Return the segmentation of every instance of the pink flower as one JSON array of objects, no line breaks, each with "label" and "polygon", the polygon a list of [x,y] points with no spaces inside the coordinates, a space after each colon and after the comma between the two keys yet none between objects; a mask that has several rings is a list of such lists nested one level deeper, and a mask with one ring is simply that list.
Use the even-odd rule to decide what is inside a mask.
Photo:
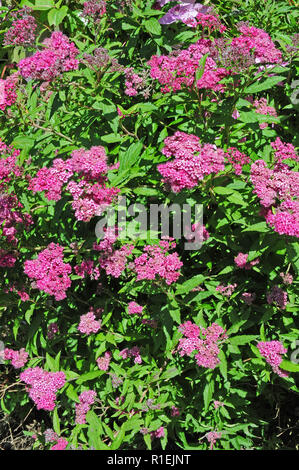
[{"label": "pink flower", "polygon": [[25,6],[24,8],[15,12],[9,13],[14,20],[11,26],[4,35],[3,45],[26,46],[31,45],[35,42],[35,35],[34,33],[37,27],[37,25],[34,17],[30,15],[31,9]]},{"label": "pink flower", "polygon": [[247,262],[248,256],[248,254],[240,253],[234,259],[235,263],[239,268],[249,270],[247,269],[251,269],[251,267],[259,263],[259,259],[252,260],[251,262]]},{"label": "pink flower", "polygon": [[85,424],[86,422],[86,414],[89,410],[91,405],[94,403],[96,396],[96,392],[91,390],[87,390],[83,392],[82,392],[79,397],[80,403],[75,405],[76,407],[76,424]]},{"label": "pink flower", "polygon": [[52,450],[65,450],[68,444],[68,441],[66,439],[62,438],[58,438],[57,443],[49,449]]},{"label": "pink flower", "polygon": [[211,431],[206,436],[207,439],[210,444],[210,450],[213,450],[214,445],[216,442],[216,440],[221,438],[222,434],[221,432]]},{"label": "pink flower", "polygon": [[281,355],[286,353],[287,349],[283,347],[282,343],[278,341],[269,341],[267,342],[258,342],[257,346],[261,355],[265,358],[267,363],[269,363],[273,370],[273,372],[277,373],[280,377],[287,377],[288,375],[287,373],[282,371],[279,366],[282,361]]},{"label": "pink flower", "polygon": [[26,79],[42,80],[48,82],[52,81],[57,77],[68,71],[77,69],[79,63],[76,57],[79,52],[73,43],[60,31],[54,31],[50,38],[45,39],[43,43],[45,47],[34,54],[23,59],[18,63],[19,73]]},{"label": "pink flower", "polygon": [[96,362],[100,370],[108,371],[110,363],[112,355],[108,350],[103,357],[99,357]]},{"label": "pink flower", "polygon": [[47,411],[52,411],[55,407],[56,392],[65,385],[65,376],[64,372],[49,372],[44,370],[39,367],[35,367],[33,368],[29,368],[20,374],[20,380],[24,382],[31,387],[28,388],[30,398],[34,401],[36,405],[38,410],[43,409]]},{"label": "pink flower", "polygon": [[20,349],[19,351],[15,351],[11,349],[5,347],[4,352],[4,360],[11,360],[11,362],[14,368],[21,368],[25,365],[28,360],[28,354],[24,348]]},{"label": "pink flower", "polygon": [[26,260],[24,264],[24,271],[30,278],[35,280],[37,288],[49,294],[54,296],[57,301],[66,298],[66,291],[71,285],[71,281],[68,275],[70,274],[72,269],[70,265],[63,263],[63,248],[58,244],[50,243],[46,249],[39,253],[37,259],[33,260]]},{"label": "pink flower", "polygon": [[143,307],[139,305],[135,302],[130,302],[128,305],[128,312],[130,315],[135,314],[141,316],[143,311]]},{"label": "pink flower", "polygon": [[84,334],[89,335],[92,333],[97,333],[97,332],[101,327],[101,321],[97,321],[95,318],[95,314],[94,314],[92,309],[86,314],[81,316],[80,318],[80,322],[78,328],[79,331]]}]

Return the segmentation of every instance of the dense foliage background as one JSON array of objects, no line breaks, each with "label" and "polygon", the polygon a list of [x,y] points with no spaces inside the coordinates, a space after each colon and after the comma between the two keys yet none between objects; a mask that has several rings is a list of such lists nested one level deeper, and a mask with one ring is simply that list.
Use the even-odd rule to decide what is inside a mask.
[{"label": "dense foliage background", "polygon": [[[0,392],[2,414],[13,419],[10,430],[2,421],[2,444],[21,428],[33,449],[174,449],[295,449],[298,424],[298,329],[296,325],[299,258],[298,157],[299,100],[298,11],[295,2],[282,0],[205,1],[202,8],[198,4],[147,0],[92,1],[5,0],[0,7],[1,76],[0,89],[0,338],[3,343]],[[185,240],[126,239],[107,231],[104,240],[96,239],[95,226],[108,207],[117,206],[117,196],[126,196],[132,204],[203,204],[203,244],[199,250],[184,250]]]}]

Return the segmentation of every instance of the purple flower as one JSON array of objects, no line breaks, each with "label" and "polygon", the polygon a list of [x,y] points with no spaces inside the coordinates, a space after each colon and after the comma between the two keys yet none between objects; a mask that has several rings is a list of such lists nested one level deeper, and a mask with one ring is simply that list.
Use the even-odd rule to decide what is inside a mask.
[{"label": "purple flower", "polygon": [[196,17],[199,12],[206,13],[212,9],[199,3],[194,3],[195,0],[183,0],[185,1],[173,7],[159,20],[160,24],[171,24],[177,21],[187,22],[189,20]]}]

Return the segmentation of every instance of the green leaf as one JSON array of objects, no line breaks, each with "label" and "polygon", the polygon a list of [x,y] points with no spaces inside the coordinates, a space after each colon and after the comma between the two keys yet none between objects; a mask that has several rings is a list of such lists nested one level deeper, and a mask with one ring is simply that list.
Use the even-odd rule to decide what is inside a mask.
[{"label": "green leaf", "polygon": [[143,145],[140,141],[135,143],[131,144],[127,151],[120,154],[119,158],[120,164],[119,169],[119,173],[120,173],[125,170],[127,170],[135,164],[139,159],[141,151],[142,151]]},{"label": "green leaf", "polygon": [[286,360],[282,360],[282,361],[279,366],[282,369],[291,372],[299,373],[299,364],[297,364],[293,362]]},{"label": "green leaf", "polygon": [[204,392],[203,391],[204,405],[205,411],[207,411],[210,403],[212,399],[214,391],[214,382],[212,381],[205,385]]},{"label": "green leaf", "polygon": [[80,385],[85,382],[90,380],[94,380],[94,379],[99,377],[105,373],[105,371],[98,370],[100,371],[92,371],[84,374],[79,377],[76,381],[77,384]]},{"label": "green leaf", "polygon": [[57,26],[61,23],[68,13],[68,7],[65,5],[58,9],[56,8],[51,9],[48,13],[48,21],[50,26]]},{"label": "green leaf", "polygon": [[200,284],[205,280],[205,276],[201,275],[196,275],[183,283],[183,284],[177,286],[177,288],[175,294],[176,295],[184,294],[189,292]]},{"label": "green leaf", "polygon": [[252,341],[257,339],[259,337],[256,335],[238,335],[240,336],[235,336],[230,338],[230,342],[234,345],[244,345],[249,343]]},{"label": "green leaf", "polygon": [[145,21],[144,20],[144,25],[147,31],[157,36],[160,36],[162,32],[162,28],[160,24],[156,18],[151,18]]},{"label": "green leaf", "polygon": [[266,90],[271,88],[280,82],[286,80],[286,77],[282,76],[274,76],[268,78],[262,82],[260,81],[253,84],[248,87],[244,90],[244,94],[258,93],[258,92]]},{"label": "green leaf", "polygon": [[55,432],[59,435],[60,435],[60,420],[58,414],[57,407],[54,408],[53,417],[53,428]]},{"label": "green leaf", "polygon": [[204,74],[205,66],[206,61],[209,54],[208,52],[207,54],[203,55],[199,61],[198,67],[196,71],[195,78],[196,81],[200,80],[203,74]]}]

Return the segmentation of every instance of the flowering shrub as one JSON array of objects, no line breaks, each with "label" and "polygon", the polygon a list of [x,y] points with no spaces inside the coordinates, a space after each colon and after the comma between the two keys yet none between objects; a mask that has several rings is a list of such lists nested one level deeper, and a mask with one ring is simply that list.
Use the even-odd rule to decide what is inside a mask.
[{"label": "flowering shrub", "polygon": [[[0,132],[0,340],[4,345],[0,365],[0,401],[3,412],[32,425],[32,448],[58,450],[199,449],[295,449],[295,401],[298,396],[298,328],[296,324],[299,253],[298,55],[297,9],[284,0],[239,3],[228,0],[201,3],[191,0],[172,2],[165,0],[15,1],[0,6],[1,33]],[[161,214],[154,231],[137,214],[145,209],[148,216],[153,206],[160,214],[169,207],[167,223]],[[191,207],[190,224],[173,214],[178,206],[183,214]],[[200,205],[202,217],[194,211]]]}]

